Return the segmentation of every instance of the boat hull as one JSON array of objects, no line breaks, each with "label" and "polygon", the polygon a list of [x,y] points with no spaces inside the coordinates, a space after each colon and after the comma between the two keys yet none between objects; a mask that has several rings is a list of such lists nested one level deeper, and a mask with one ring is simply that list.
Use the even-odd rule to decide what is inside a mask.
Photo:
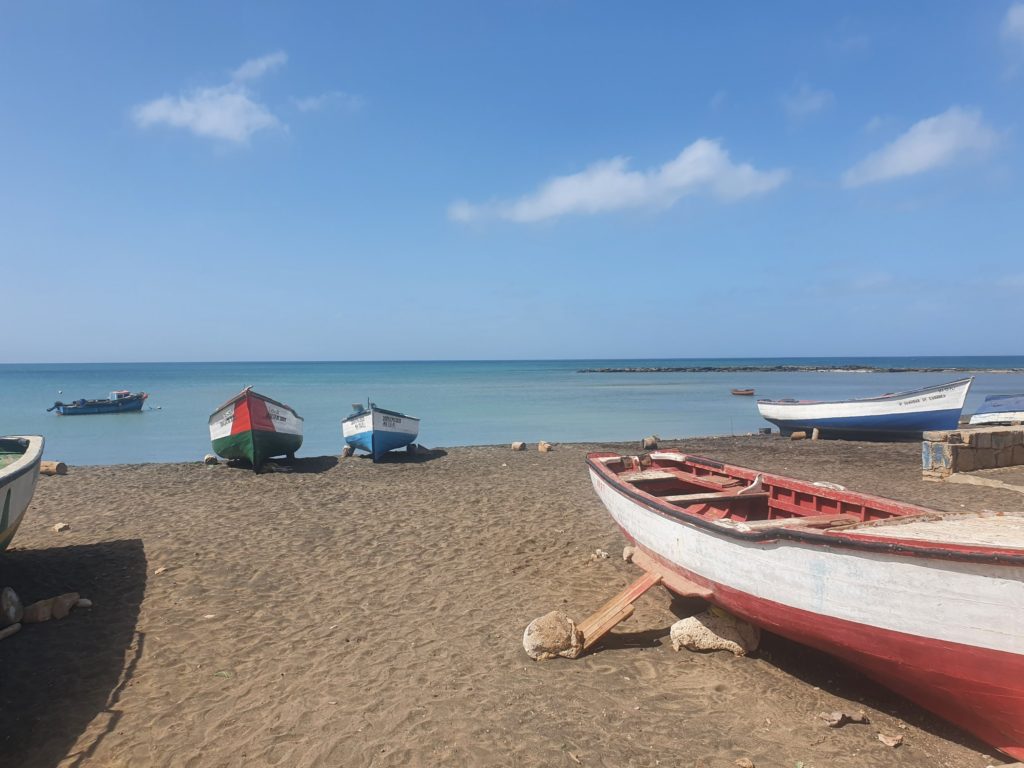
[{"label": "boat hull", "polygon": [[247,390],[238,397],[223,406],[210,417],[210,431],[212,447],[215,453],[225,459],[248,461],[254,469],[259,469],[269,458],[283,456],[291,457],[301,446],[303,438],[303,420],[289,407]]},{"label": "boat hull", "polygon": [[419,419],[392,411],[371,407],[372,408],[350,416],[342,421],[342,433],[346,443],[353,448],[370,454],[375,462],[380,460],[387,452],[410,445],[418,437]]},{"label": "boat hull", "polygon": [[146,397],[140,395],[118,400],[96,401],[88,402],[84,405],[68,404],[57,405],[56,410],[59,415],[88,415],[114,413],[138,412],[142,410]]},{"label": "boat hull", "polygon": [[15,535],[34,494],[37,483],[44,442],[41,436],[17,437],[0,438],[0,449],[7,443],[18,442],[25,450],[20,458],[0,470],[0,551],[6,549]]},{"label": "boat hull", "polygon": [[901,438],[919,437],[923,431],[956,429],[972,378],[943,385],[874,398],[833,402],[813,402],[758,400],[758,408],[763,418],[778,426],[783,435],[798,431],[810,431],[816,429],[824,436],[850,437]]},{"label": "boat hull", "polygon": [[844,659],[874,679],[1018,759],[1024,758],[1024,625],[1019,608],[1024,602],[1024,566],[995,562],[962,562],[887,549],[861,549],[778,538],[746,541],[682,521],[640,501],[590,465],[593,486],[622,532],[639,549],[635,563],[662,576],[666,586],[685,595],[693,585],[711,591],[711,602],[763,628]]},{"label": "boat hull", "polygon": [[973,425],[1008,425],[1018,423],[1024,423],[1024,394],[1016,395],[1002,395],[990,396],[986,398],[981,408],[969,418],[969,423]]}]

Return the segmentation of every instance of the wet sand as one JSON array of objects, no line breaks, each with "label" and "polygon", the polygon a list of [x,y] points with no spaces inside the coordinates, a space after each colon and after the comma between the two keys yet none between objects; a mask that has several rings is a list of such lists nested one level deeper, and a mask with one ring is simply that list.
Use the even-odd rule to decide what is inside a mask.
[{"label": "wet sand", "polygon": [[[557,607],[581,620],[639,574],[619,557],[624,541],[591,490],[582,457],[589,450],[635,451],[635,445],[559,445],[549,454],[511,452],[507,447],[462,448],[374,465],[366,459],[305,459],[292,472],[267,474],[191,464],[73,467],[65,477],[43,477],[12,551],[0,558],[0,583],[13,586],[26,602],[73,589],[96,602],[63,620],[29,626],[0,644],[0,764],[15,766],[657,766],[731,767],[742,756],[764,767],[982,766],[1007,762],[978,742],[823,655],[771,635],[751,658],[672,651],[667,635],[673,621],[703,607],[655,589],[638,601],[636,613],[583,659],[532,662],[520,647],[527,622]],[[1020,509],[1024,495],[1001,489],[921,481],[918,443],[878,444],[735,437],[668,442],[714,458],[946,509]],[[828,729],[819,712],[865,709],[872,723]],[[877,732],[904,737],[895,750],[878,742]],[[71,531],[54,533],[57,522],[70,522]],[[598,547],[613,555],[591,560]]]}]

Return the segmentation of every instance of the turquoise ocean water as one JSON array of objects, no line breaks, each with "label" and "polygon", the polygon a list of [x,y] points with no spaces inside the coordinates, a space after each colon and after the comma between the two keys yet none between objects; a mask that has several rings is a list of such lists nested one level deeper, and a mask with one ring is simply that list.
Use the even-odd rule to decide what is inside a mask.
[{"label": "turquoise ocean water", "polygon": [[[420,443],[432,447],[507,443],[515,440],[564,442],[636,440],[651,433],[663,438],[751,432],[768,424],[759,418],[754,398],[731,396],[730,388],[755,387],[758,397],[833,399],[869,396],[949,381],[967,374],[931,373],[578,373],[578,369],[603,367],[769,365],[868,365],[888,367],[941,367],[1024,368],[1024,356],[934,358],[840,358],[410,362],[157,363],[118,364],[0,364],[0,434],[43,434],[47,441],[46,457],[78,465],[199,460],[209,449],[207,421],[212,411],[246,385],[292,406],[305,420],[305,440],[299,456],[339,454],[342,444],[339,421],[350,412],[350,404],[371,398],[379,405],[421,417]],[[45,412],[57,400],[103,397],[114,388],[151,393],[142,413],[65,417]],[[978,373],[964,411],[969,414],[987,394],[1024,392],[1024,374]]]}]

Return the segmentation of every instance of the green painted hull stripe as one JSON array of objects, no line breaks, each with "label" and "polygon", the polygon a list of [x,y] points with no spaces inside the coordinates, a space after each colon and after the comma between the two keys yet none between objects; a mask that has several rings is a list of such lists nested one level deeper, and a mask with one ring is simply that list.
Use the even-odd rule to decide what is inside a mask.
[{"label": "green painted hull stripe", "polygon": [[226,459],[246,459],[256,467],[271,457],[288,455],[298,450],[302,443],[302,435],[251,430],[217,439],[212,442],[214,452]]}]

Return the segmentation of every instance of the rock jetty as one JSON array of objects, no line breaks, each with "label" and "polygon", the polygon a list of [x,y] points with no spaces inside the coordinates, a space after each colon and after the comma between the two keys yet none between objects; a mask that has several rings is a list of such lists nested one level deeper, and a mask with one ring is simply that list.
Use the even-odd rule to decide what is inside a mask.
[{"label": "rock jetty", "polygon": [[778,365],[697,366],[663,367],[619,367],[578,369],[578,373],[725,373],[768,372],[840,372],[863,373],[972,373],[976,372],[997,373],[1024,373],[1024,368],[915,367],[889,367],[854,365],[794,365],[782,364]]}]

